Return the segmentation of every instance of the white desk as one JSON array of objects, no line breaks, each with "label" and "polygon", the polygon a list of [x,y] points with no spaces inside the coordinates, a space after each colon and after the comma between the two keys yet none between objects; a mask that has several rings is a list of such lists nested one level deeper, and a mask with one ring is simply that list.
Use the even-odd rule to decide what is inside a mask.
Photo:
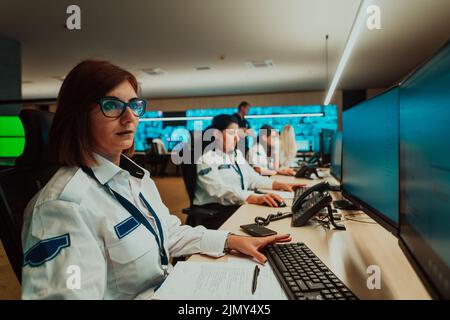
[{"label": "white desk", "polygon": [[[347,212],[339,211],[344,216],[340,222],[345,224],[347,231],[329,230],[315,223],[311,223],[302,227],[290,227],[291,218],[271,222],[268,227],[280,233],[290,233],[294,242],[304,242],[353,292],[361,299],[430,299],[429,295],[398,245],[398,239],[362,212],[358,211]],[[244,234],[238,227],[243,224],[253,223],[256,216],[263,216],[280,211],[290,211],[291,200],[287,200],[288,207],[282,208],[273,208],[254,205],[244,205],[229,219],[225,222],[221,229],[240,234]],[[381,271],[381,289],[368,290],[367,285],[369,275],[366,271],[370,265],[378,265]],[[276,176],[272,178],[284,182],[312,185],[324,180],[310,180],[281,176]],[[200,255],[194,255],[189,259],[195,261],[227,261],[227,256],[217,259]],[[367,223],[345,220],[345,217],[350,215],[355,219],[371,223]],[[324,179],[333,182],[334,178],[328,177]],[[337,199],[336,195],[332,196]]]}]

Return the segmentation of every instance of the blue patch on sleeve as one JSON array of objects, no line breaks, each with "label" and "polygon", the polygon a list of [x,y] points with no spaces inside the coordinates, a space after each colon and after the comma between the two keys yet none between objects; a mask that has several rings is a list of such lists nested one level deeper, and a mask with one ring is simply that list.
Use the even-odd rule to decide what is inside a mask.
[{"label": "blue patch on sleeve", "polygon": [[223,169],[227,169],[231,168],[231,165],[229,164],[223,164],[218,167],[219,170]]},{"label": "blue patch on sleeve", "polygon": [[119,239],[121,239],[130,233],[137,228],[140,224],[133,216],[130,216],[130,217],[116,225],[114,228],[117,235]]},{"label": "blue patch on sleeve", "polygon": [[207,174],[213,169],[209,167],[204,169],[203,169],[198,172],[198,174],[202,176]]},{"label": "blue patch on sleeve", "polygon": [[37,243],[24,254],[24,261],[23,266],[37,267],[53,259],[60,253],[62,249],[70,247],[70,236],[71,235],[67,234],[59,236],[43,240],[42,240]]}]

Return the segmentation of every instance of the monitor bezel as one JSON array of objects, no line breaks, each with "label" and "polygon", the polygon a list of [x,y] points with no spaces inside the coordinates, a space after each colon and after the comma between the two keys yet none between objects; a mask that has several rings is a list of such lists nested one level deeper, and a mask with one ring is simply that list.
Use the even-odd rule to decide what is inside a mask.
[{"label": "monitor bezel", "polygon": [[[335,179],[341,184],[343,179],[343,131],[336,130],[335,135],[339,133],[340,133],[341,137],[341,150],[340,173],[340,177],[336,177],[338,176],[333,172],[332,168],[333,168],[332,160],[331,158],[330,171],[330,175]],[[334,144],[333,145],[334,147]]]},{"label": "monitor bezel", "polygon": [[[400,237],[400,167],[400,124],[398,123],[398,134],[399,139],[398,158],[398,182],[399,180],[398,188],[398,202],[397,211],[399,219],[399,222],[397,223],[378,210],[372,207],[365,202],[357,196],[346,190],[345,178],[344,163],[344,147],[345,143],[344,134],[344,126],[342,129],[342,147],[341,174],[341,182],[342,193],[343,197],[347,199],[362,210],[370,217],[378,223],[384,228],[398,238]],[[393,90],[398,90],[398,96],[400,93],[400,89],[399,85],[395,85],[360,103],[362,103],[374,99]],[[343,116],[345,112],[343,112],[342,119],[344,118]],[[399,113],[399,105],[397,112]],[[397,121],[400,121],[399,116]],[[354,106],[357,107],[358,105]]]},{"label": "monitor bezel", "polygon": [[[417,257],[418,256],[426,257],[436,263],[443,266],[442,270],[448,269],[446,264],[426,242],[406,219],[406,214],[403,209],[404,208],[403,203],[404,199],[403,195],[404,180],[401,168],[402,160],[402,140],[401,131],[399,126],[399,204],[399,246],[430,295],[431,295],[433,299],[450,299],[450,296],[445,297],[441,291],[436,287],[435,282],[430,276],[423,264]],[[428,59],[407,76],[400,84],[400,88],[410,79],[430,62],[450,45],[450,40],[448,40]],[[399,106],[399,122],[400,120],[400,104]],[[416,254],[414,251],[411,247],[415,248]],[[417,251],[424,254],[417,254]],[[450,268],[449,273],[448,278],[450,278]]]},{"label": "monitor bezel", "polygon": [[387,217],[382,213],[369,205],[358,197],[345,190],[345,184],[342,184],[342,196],[357,206],[360,210],[364,212],[371,218],[396,237],[399,238],[399,228],[397,223]]}]

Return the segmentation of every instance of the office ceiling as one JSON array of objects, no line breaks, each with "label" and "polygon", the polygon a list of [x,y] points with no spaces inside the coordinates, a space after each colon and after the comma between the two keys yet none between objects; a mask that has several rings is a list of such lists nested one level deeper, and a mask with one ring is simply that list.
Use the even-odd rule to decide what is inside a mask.
[{"label": "office ceiling", "polygon": [[[327,86],[325,35],[329,34],[328,55],[329,82],[335,70],[361,0],[137,0],[121,1],[103,0],[65,1],[43,0],[32,1],[20,0],[1,0],[0,5],[0,34],[22,42],[22,92],[24,98],[55,97],[61,84],[60,80],[75,64],[86,58],[107,59],[133,72],[139,79],[145,97],[173,97],[297,91],[325,90]],[[362,29],[353,52],[337,89],[352,89],[386,87],[397,81],[418,64],[428,57],[448,39],[450,34],[450,0],[373,0],[381,9],[381,30]],[[73,31],[65,29],[66,9],[70,4],[78,4],[81,9],[81,30]],[[248,67],[246,62],[271,60],[274,66],[265,68]],[[166,73],[152,77],[141,70],[160,67]],[[209,70],[195,70],[199,67],[209,67]]]}]

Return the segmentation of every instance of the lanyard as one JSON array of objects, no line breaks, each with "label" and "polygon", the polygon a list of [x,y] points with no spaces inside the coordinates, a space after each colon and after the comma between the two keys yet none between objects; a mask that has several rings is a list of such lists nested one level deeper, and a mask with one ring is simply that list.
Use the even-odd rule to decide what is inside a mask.
[{"label": "lanyard", "polygon": [[[124,197],[115,191],[107,184],[103,185],[103,186],[107,188],[114,196],[119,202],[138,222],[142,224],[151,232],[155,239],[158,245],[162,265],[167,266],[169,261],[168,257],[164,248],[164,237],[161,223],[158,217],[153,209],[141,193],[139,193],[139,197],[153,217],[156,223],[160,238],[157,234],[145,216],[141,212],[140,210]],[[102,185],[96,177],[93,172],[92,169],[83,167],[82,170],[90,176],[100,184]]]},{"label": "lanyard", "polygon": [[234,158],[234,165],[231,165],[232,168],[239,174],[241,183],[241,189],[244,190],[245,190],[244,181],[243,175],[241,170],[236,160],[236,155]]}]

